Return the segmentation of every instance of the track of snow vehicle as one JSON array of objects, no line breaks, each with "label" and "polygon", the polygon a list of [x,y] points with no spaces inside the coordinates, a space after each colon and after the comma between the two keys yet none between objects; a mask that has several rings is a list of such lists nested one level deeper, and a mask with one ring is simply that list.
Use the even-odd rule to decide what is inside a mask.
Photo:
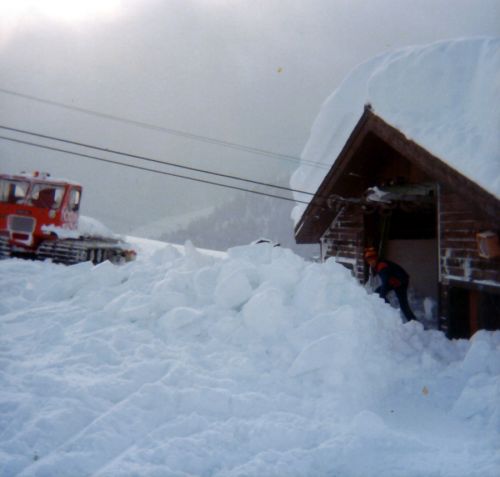
[{"label": "track of snow vehicle", "polygon": [[46,173],[36,172],[32,175],[23,174],[17,175],[0,174],[0,259],[14,257],[45,260],[49,259],[56,263],[70,265],[87,261],[97,264],[108,260],[115,264],[133,260],[136,254],[127,244],[102,227],[90,227],[90,231],[80,228],[79,214],[82,191],[82,186],[74,182],[63,179],[55,179]]},{"label": "track of snow vehicle", "polygon": [[90,261],[95,264],[103,262],[107,260],[115,264],[129,261],[134,258],[133,253],[123,248],[124,244],[116,240],[107,238],[84,237],[76,239],[71,238],[65,239],[46,240],[42,242],[37,251],[36,258],[41,260],[50,259],[55,263],[70,265],[86,261]]},{"label": "track of snow vehicle", "polygon": [[5,237],[1,237],[0,235],[0,259],[6,258],[10,256],[10,248],[8,239]]}]

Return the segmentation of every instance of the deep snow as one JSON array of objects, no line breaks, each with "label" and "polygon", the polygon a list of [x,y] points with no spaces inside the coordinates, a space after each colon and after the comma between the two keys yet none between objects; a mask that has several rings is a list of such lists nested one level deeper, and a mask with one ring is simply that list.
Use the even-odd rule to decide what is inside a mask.
[{"label": "deep snow", "polygon": [[226,255],[201,253],[188,244],[185,251],[160,243],[135,241],[140,250],[137,261],[120,266],[83,263],[71,267],[14,259],[0,261],[0,475],[5,476],[263,476],[492,477],[500,474],[500,332],[479,332],[470,340],[448,341],[439,331],[425,329],[418,323],[403,324],[397,311],[363,289],[342,266],[330,261],[323,264],[307,262],[286,249],[263,244],[230,249]]},{"label": "deep snow", "polygon": [[[366,103],[371,105],[375,113],[433,154],[500,199],[500,38],[466,38],[443,41],[428,45],[409,47],[380,55],[358,66],[325,101],[312,127],[311,134],[302,154],[303,162],[293,175],[290,183],[293,189],[315,192],[326,174],[324,169],[309,165],[313,162],[331,166],[338,156],[362,114]],[[297,222],[306,208],[302,205],[296,205],[291,217]],[[296,199],[310,200],[296,192]]]}]

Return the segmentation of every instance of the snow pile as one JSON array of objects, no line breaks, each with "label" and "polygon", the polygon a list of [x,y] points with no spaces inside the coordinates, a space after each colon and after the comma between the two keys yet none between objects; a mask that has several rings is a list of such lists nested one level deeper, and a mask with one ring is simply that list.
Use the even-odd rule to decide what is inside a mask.
[{"label": "snow pile", "polygon": [[230,249],[225,259],[205,254],[188,245],[183,253],[170,246],[140,242],[138,260],[118,267],[106,262],[95,267],[86,262],[72,267],[13,259],[0,261],[0,474],[8,476],[251,476],[467,476],[496,477],[500,464],[500,333],[478,332],[471,341],[449,341],[438,331],[424,331],[419,322],[403,324],[397,312],[356,283],[345,268],[331,261],[321,264],[306,262],[289,250],[266,243]]},{"label": "snow pile", "polygon": [[75,231],[70,229],[53,225],[48,225],[42,226],[42,232],[47,233],[54,233],[60,238],[64,239],[71,238],[78,238],[83,236],[92,237],[97,237],[119,239],[121,238],[96,219],[85,216],[79,216],[78,227]]},{"label": "snow pile", "polygon": [[78,226],[78,233],[83,236],[96,236],[112,238],[119,238],[119,236],[115,235],[110,229],[100,222],[94,218],[86,216],[80,216]]},{"label": "snow pile", "polygon": [[[313,126],[310,138],[302,154],[303,162],[290,181],[293,189],[316,191],[325,175],[325,170],[306,164],[312,162],[331,165],[338,156],[362,114],[366,103],[370,103],[375,113],[433,154],[496,196],[500,196],[500,98],[500,38],[477,38],[446,41],[427,46],[407,48],[379,56],[357,67],[325,102]],[[304,206],[297,206],[293,212],[294,221],[298,221],[304,210]],[[297,195],[297,199],[306,200],[302,197]]]}]

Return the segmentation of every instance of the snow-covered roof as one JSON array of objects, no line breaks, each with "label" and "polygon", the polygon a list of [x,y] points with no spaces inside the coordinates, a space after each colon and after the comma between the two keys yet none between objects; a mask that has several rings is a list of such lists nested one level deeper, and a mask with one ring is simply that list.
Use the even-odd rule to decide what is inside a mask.
[{"label": "snow-covered roof", "polygon": [[8,174],[0,173],[0,174],[3,179],[14,180],[42,181],[44,182],[58,185],[65,184],[76,186],[81,186],[79,183],[65,178],[52,176],[50,173],[37,171],[31,172],[22,171],[22,172],[15,174]]},{"label": "snow-covered roof", "polygon": [[[370,103],[374,113],[399,130],[412,140],[495,196],[500,197],[500,38],[466,38],[439,42],[430,45],[405,48],[378,56],[358,66],[325,101],[313,125],[310,137],[302,154],[302,163],[291,178],[292,189],[316,191],[327,172],[326,168],[318,167],[317,163],[329,166],[333,164],[363,113],[365,104]],[[305,207],[297,205],[292,214],[296,222],[300,219]],[[296,199],[307,200],[298,193]]]}]

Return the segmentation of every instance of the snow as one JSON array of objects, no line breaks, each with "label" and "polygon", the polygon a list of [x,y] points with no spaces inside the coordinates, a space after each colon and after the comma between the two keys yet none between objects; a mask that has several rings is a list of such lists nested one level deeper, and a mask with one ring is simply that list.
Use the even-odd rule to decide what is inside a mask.
[{"label": "snow", "polygon": [[55,226],[56,225],[46,225],[42,226],[42,231],[45,233],[55,233],[58,237],[63,239],[72,238],[78,238],[82,236],[97,237],[119,239],[121,238],[112,232],[112,231],[99,221],[94,218],[86,216],[79,216],[78,227],[74,230],[68,228]]},{"label": "snow", "polygon": [[391,203],[390,199],[387,199],[387,192],[383,191],[377,187],[372,187],[367,190],[367,195],[366,199],[369,201],[376,202],[380,202]]},{"label": "snow", "polygon": [[99,221],[94,218],[86,216],[80,216],[78,224],[78,233],[83,236],[96,236],[114,238],[118,238],[112,231]]},{"label": "snow", "polygon": [[[435,43],[430,45],[410,47],[380,55],[358,66],[330,96],[324,103],[313,125],[310,137],[302,154],[303,162],[291,178],[292,189],[315,192],[325,176],[325,171],[317,166],[310,166],[311,162],[332,166],[362,114],[365,104],[371,104],[374,113],[453,168],[500,199],[500,107],[500,38],[464,38]],[[297,223],[306,207],[297,204],[291,216]],[[309,200],[296,192],[296,199]]]},{"label": "snow", "polygon": [[403,323],[398,312],[360,286],[346,269],[330,260],[322,264],[308,262],[284,248],[265,243],[232,248],[224,254],[199,251],[188,243],[184,249],[157,242],[128,238],[139,251],[137,260],[120,266],[84,263],[68,267],[51,263],[12,259],[0,261],[0,475],[11,476],[275,476],[389,476],[497,477],[500,466],[500,332],[479,331],[471,340],[448,341],[438,330],[424,330],[420,322]]},{"label": "snow", "polygon": [[31,172],[21,171],[20,173],[14,174],[2,174],[3,177],[10,179],[16,179],[25,178],[31,180],[35,180],[39,179],[49,183],[58,184],[66,184],[78,186],[81,184],[72,180],[61,177],[53,177],[50,173],[42,171],[35,171]]}]

